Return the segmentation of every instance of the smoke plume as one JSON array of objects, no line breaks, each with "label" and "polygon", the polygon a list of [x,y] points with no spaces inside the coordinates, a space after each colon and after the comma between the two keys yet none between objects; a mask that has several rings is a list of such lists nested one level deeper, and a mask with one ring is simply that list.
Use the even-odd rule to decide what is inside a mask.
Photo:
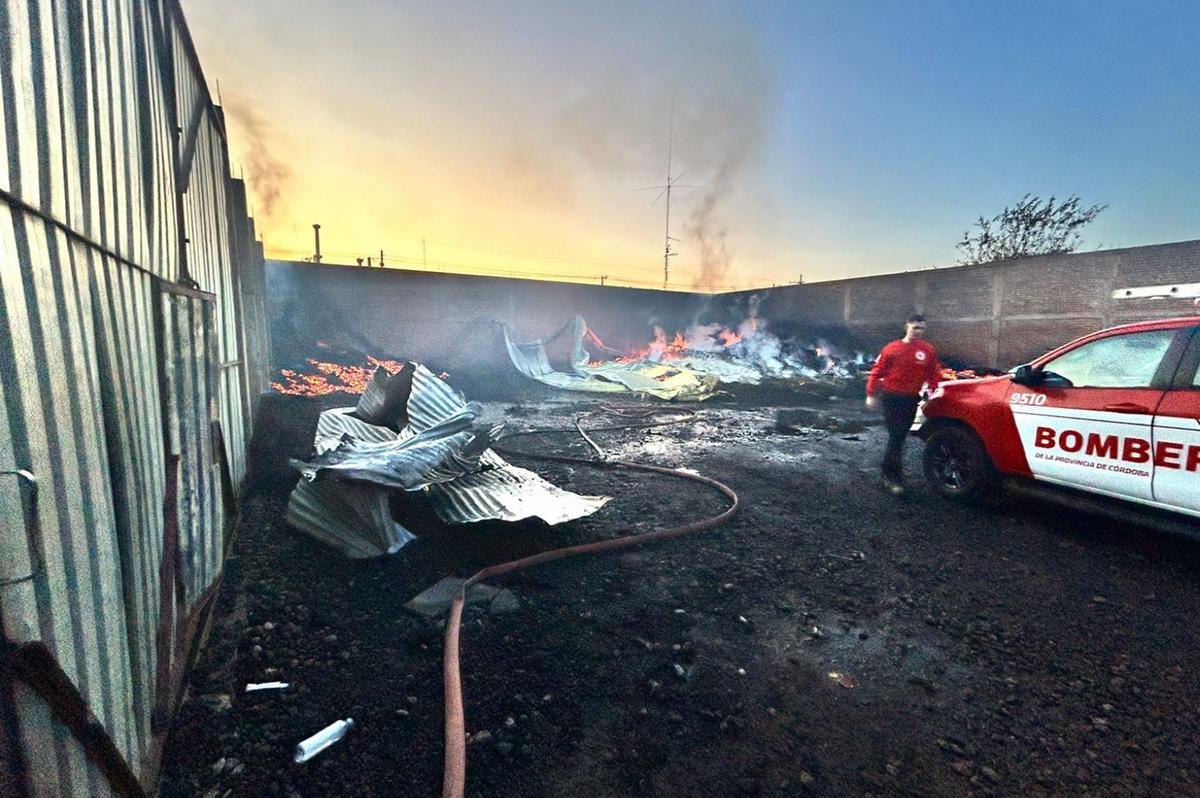
[{"label": "smoke plume", "polygon": [[293,174],[291,168],[273,155],[269,141],[270,125],[258,115],[251,105],[240,98],[231,97],[226,99],[223,106],[227,117],[235,121],[240,132],[243,146],[242,151],[248,186],[256,202],[256,210],[258,218],[270,220],[279,206]]},{"label": "smoke plume", "polygon": [[719,206],[729,193],[732,185],[732,176],[736,171],[738,159],[735,155],[722,162],[711,185],[684,225],[684,238],[695,247],[699,262],[699,273],[693,283],[693,288],[697,290],[718,290],[730,270],[731,258],[727,245],[727,231],[718,214]]}]

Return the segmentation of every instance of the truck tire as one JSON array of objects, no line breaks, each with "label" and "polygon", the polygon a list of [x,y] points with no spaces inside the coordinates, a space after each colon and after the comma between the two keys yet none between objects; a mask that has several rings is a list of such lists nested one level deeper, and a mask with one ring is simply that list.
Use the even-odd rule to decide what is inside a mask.
[{"label": "truck tire", "polygon": [[952,500],[968,502],[982,500],[993,492],[999,480],[996,470],[979,437],[971,430],[955,426],[947,426],[934,431],[927,439],[923,457],[923,468],[927,483],[931,488],[944,497]]}]

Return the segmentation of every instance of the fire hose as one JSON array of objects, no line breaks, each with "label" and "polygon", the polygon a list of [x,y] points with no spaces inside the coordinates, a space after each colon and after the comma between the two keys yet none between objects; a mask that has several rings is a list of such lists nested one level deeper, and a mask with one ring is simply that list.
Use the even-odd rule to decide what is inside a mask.
[{"label": "fire hose", "polygon": [[[444,652],[445,755],[443,785],[443,798],[463,798],[466,781],[466,739],[459,648],[462,613],[467,590],[483,580],[518,571],[543,563],[583,554],[609,551],[660,540],[670,539],[713,528],[730,519],[738,508],[738,496],[731,488],[713,479],[688,471],[627,461],[612,460],[582,428],[582,421],[594,414],[587,414],[576,419],[574,428],[597,454],[597,460],[559,455],[537,454],[494,447],[501,453],[551,461],[577,463],[604,468],[625,468],[683,478],[704,484],[723,494],[730,502],[730,506],[718,515],[683,525],[659,529],[639,534],[630,534],[611,539],[550,550],[519,559],[485,567],[465,581],[452,603],[446,630]],[[646,420],[659,411],[655,409],[604,408],[602,412],[622,418],[641,419],[645,423],[630,423],[617,426],[591,428],[591,432],[646,428],[681,423],[695,417],[694,413],[662,421]],[[514,433],[507,437],[557,432],[568,432],[573,430],[557,428],[530,430]]]}]

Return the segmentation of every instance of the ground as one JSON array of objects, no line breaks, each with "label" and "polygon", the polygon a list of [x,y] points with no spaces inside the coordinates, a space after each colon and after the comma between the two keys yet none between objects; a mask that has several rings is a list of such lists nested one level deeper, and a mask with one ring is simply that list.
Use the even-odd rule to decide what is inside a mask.
[{"label": "ground", "polygon": [[[908,444],[910,495],[898,500],[878,489],[876,466],[884,441],[881,427],[854,431],[861,399],[791,396],[838,431],[775,428],[775,410],[744,400],[699,406],[697,420],[650,431],[599,433],[600,443],[622,458],[695,469],[736,489],[741,512],[724,527],[643,548],[554,562],[496,582],[517,594],[521,608],[504,614],[469,608],[462,631],[468,747],[468,796],[635,795],[1200,795],[1200,630],[1196,625],[1200,546],[1193,538],[1010,492],[985,507],[954,506],[930,494],[919,479],[919,440]],[[389,558],[352,562],[288,527],[282,519],[292,476],[282,459],[308,447],[319,406],[311,400],[272,396],[264,404],[255,439],[254,470],[210,636],[168,744],[162,795],[430,796],[440,792],[442,767],[442,628],[405,611],[402,604],[437,580],[538,550],[689,521],[720,512],[725,500],[705,486],[661,476],[513,458],[566,488],[615,499],[589,519],[552,528],[534,523],[449,529],[428,522],[423,537]],[[598,401],[571,397],[525,404],[489,403],[485,412],[518,428],[562,426]],[[341,742],[303,766],[290,761],[297,741],[345,716],[357,724]],[[530,437],[510,444],[539,451],[586,453],[574,435]],[[246,682],[291,681],[289,691],[244,694]]]}]

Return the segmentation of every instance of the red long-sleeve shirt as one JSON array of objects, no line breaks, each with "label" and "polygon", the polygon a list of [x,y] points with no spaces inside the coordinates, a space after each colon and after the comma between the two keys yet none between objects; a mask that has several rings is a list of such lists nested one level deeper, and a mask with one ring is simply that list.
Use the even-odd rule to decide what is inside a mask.
[{"label": "red long-sleeve shirt", "polygon": [[918,396],[923,385],[928,384],[932,389],[938,385],[941,369],[934,347],[922,338],[911,342],[901,340],[893,341],[884,347],[869,375],[866,390],[868,396],[873,396],[881,391],[910,396]]}]

